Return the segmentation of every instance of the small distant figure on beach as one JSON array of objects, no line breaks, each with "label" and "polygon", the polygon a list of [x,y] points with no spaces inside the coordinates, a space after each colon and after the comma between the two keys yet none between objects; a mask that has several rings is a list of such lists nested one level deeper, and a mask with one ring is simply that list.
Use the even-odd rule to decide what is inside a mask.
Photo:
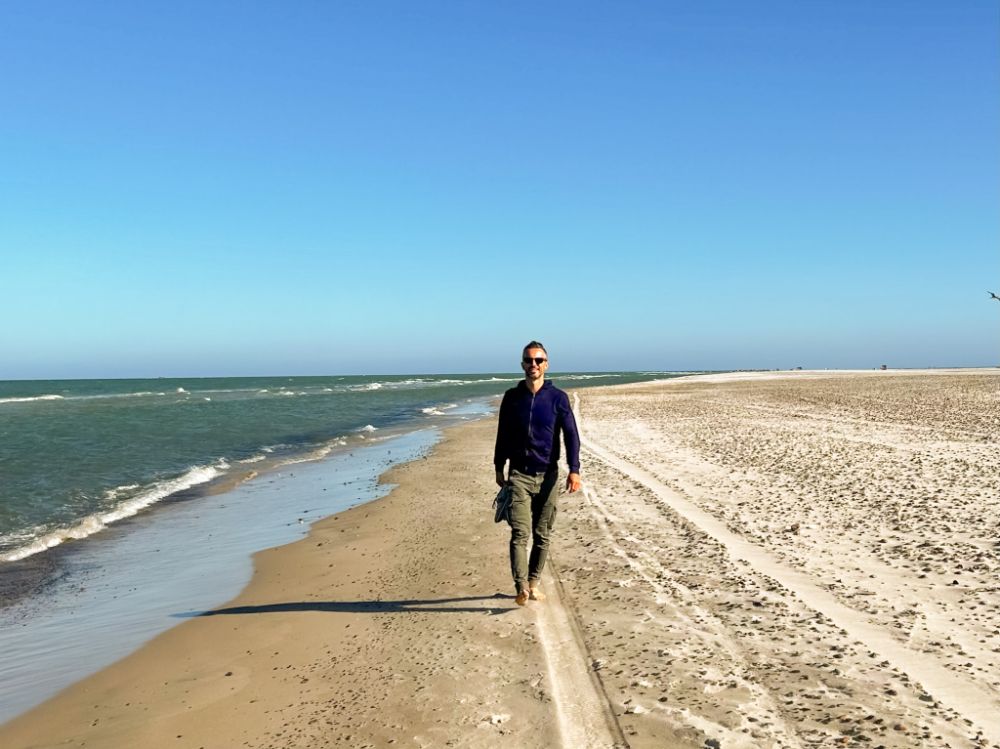
[{"label": "small distant figure on beach", "polygon": [[[539,587],[539,579],[545,564],[557,509],[560,432],[565,442],[569,472],[565,487],[570,494],[581,489],[579,448],[580,442],[575,420],[567,394],[544,379],[549,363],[547,352],[541,343],[533,340],[523,348],[521,364],[525,377],[517,386],[506,391],[500,407],[494,460],[497,484],[502,487],[509,484],[512,490],[510,560],[518,605],[524,606],[529,599],[540,601],[545,598]],[[530,559],[527,550],[529,535],[532,541]]]}]

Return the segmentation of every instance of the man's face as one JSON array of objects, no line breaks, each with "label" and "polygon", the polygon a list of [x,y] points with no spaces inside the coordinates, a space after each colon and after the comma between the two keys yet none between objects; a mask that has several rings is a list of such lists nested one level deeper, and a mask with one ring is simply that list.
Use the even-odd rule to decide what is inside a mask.
[{"label": "man's face", "polygon": [[530,348],[524,350],[522,357],[522,367],[528,380],[537,380],[543,377],[548,368],[548,360],[547,355],[543,349],[537,348]]}]

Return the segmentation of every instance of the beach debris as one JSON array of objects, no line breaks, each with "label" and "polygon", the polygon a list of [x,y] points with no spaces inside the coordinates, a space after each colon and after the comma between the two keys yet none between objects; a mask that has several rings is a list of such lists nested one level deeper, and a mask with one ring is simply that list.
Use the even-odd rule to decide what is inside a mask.
[{"label": "beach debris", "polygon": [[499,725],[509,720],[511,715],[507,714],[493,714],[489,717],[489,721],[491,725]]},{"label": "beach debris", "polygon": [[709,738],[704,741],[705,746],[709,749],[721,749],[721,742],[717,739],[713,738]]},{"label": "beach debris", "polygon": [[648,712],[648,710],[640,705],[636,704],[629,704],[625,709],[625,714],[642,714]]},{"label": "beach debris", "polygon": [[592,663],[592,667],[594,671],[598,671],[602,669],[606,665],[607,661],[604,659],[595,659]]}]

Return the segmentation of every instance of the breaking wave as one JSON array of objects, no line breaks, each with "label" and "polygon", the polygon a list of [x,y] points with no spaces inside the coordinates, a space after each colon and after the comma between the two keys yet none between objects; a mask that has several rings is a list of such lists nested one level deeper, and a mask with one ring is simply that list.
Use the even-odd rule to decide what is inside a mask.
[{"label": "breaking wave", "polygon": [[[210,481],[225,472],[230,466],[221,461],[213,466],[197,466],[175,478],[155,483],[136,495],[124,500],[112,508],[88,515],[72,526],[50,531],[28,543],[0,556],[0,561],[16,561],[57,546],[67,541],[78,540],[96,534],[111,524],[134,515],[173,494]],[[112,500],[132,489],[137,488],[136,484],[109,489],[105,496]]]},{"label": "breaking wave", "polygon": [[0,404],[9,403],[21,403],[37,401],[43,401],[64,400],[64,396],[56,394],[45,394],[47,395],[33,396],[0,398]]}]

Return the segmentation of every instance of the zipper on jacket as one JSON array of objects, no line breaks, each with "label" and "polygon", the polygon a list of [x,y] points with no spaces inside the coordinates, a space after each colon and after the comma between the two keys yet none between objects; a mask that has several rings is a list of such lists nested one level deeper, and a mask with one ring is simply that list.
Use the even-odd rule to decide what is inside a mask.
[{"label": "zipper on jacket", "polygon": [[529,408],[528,437],[525,448],[525,459],[526,465],[530,453],[531,445],[531,431],[533,412],[533,406],[536,394],[537,393],[532,393],[531,402]]}]

